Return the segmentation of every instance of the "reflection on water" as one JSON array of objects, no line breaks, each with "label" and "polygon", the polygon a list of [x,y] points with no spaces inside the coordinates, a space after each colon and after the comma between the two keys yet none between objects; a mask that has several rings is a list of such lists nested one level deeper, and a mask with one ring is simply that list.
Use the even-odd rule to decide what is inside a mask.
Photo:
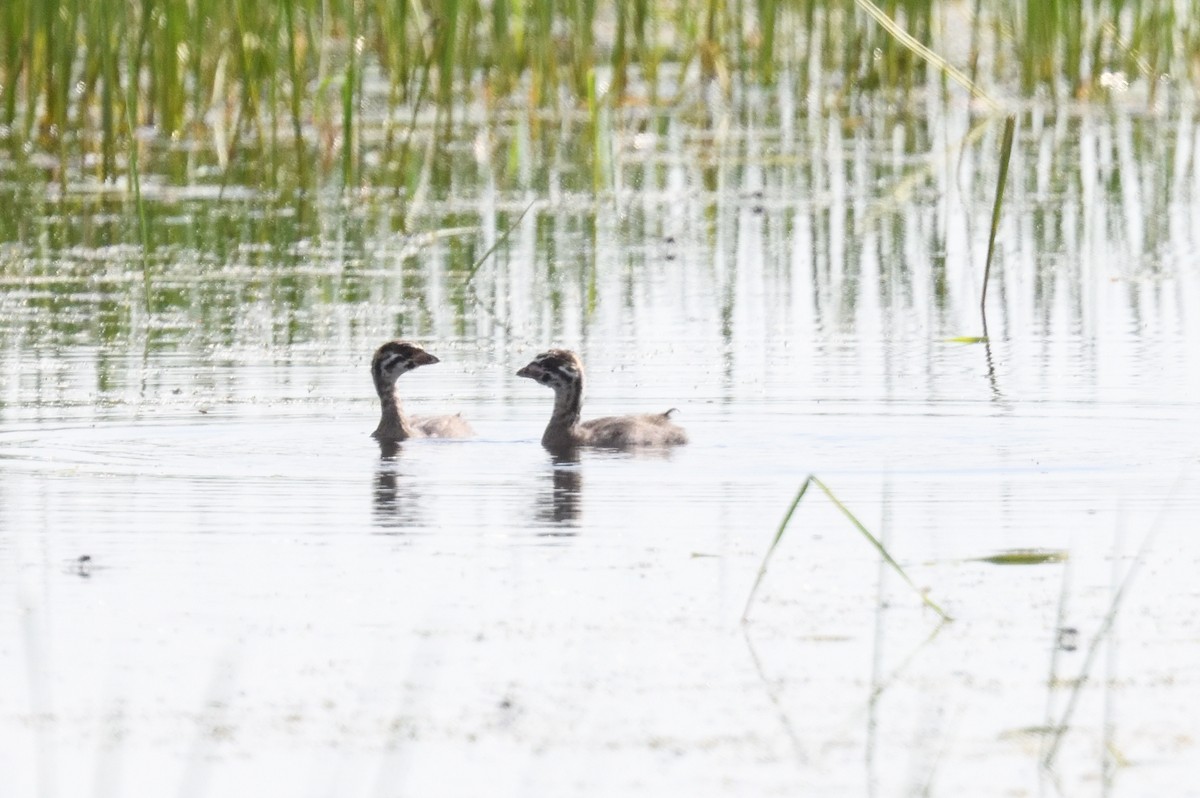
[{"label": "reflection on water", "polygon": [[[581,510],[581,497],[583,477],[579,447],[566,447],[549,452],[551,464],[548,486],[544,481],[539,492],[537,507],[537,519],[539,523],[559,527],[574,528],[578,526]],[[541,534],[563,534],[563,532]],[[576,534],[572,531],[566,534]]]},{"label": "reflection on water", "polygon": [[[476,464],[466,472],[439,462],[446,449],[445,443],[376,441],[381,452],[373,476],[372,513],[374,526],[385,532],[439,531],[457,532],[453,514],[426,505],[433,503],[452,504],[461,509],[489,500],[489,491],[503,490],[512,494],[517,503],[504,508],[516,526],[529,528],[539,537],[570,536],[576,534],[581,520],[583,473],[586,467],[578,450],[556,452],[540,463],[535,453],[528,456],[528,470],[509,474],[504,485],[490,486],[478,478],[497,479],[489,469],[511,467],[511,458],[502,453],[495,462],[488,462],[482,457],[469,458]],[[504,527],[499,518],[484,518],[485,523],[497,530]],[[525,507],[532,495],[532,515]]]},{"label": "reflection on water", "polygon": [[404,445],[397,441],[376,439],[380,452],[379,462],[376,471],[373,508],[375,525],[386,531],[424,526],[425,522],[421,510],[421,497],[415,481],[402,469]]},{"label": "reflection on water", "polygon": [[[994,181],[998,126],[980,128],[958,98],[931,95],[925,115],[868,114],[847,124],[794,109],[789,117],[766,96],[751,90],[714,130],[684,115],[614,119],[612,180],[599,203],[592,200],[591,149],[569,149],[542,162],[553,142],[517,123],[487,130],[515,158],[482,162],[457,148],[441,153],[430,200],[402,219],[389,191],[365,191],[352,204],[316,197],[303,215],[288,201],[150,194],[146,204],[156,245],[145,267],[123,204],[82,194],[42,203],[19,188],[20,174],[0,171],[0,240],[8,247],[0,277],[4,340],[45,347],[96,345],[95,387],[106,395],[124,386],[123,356],[187,354],[211,362],[246,349],[337,344],[353,352],[381,333],[490,342],[493,346],[541,347],[551,340],[588,341],[612,333],[670,347],[686,339],[726,365],[732,383],[739,369],[761,368],[771,347],[851,336],[927,340],[979,333],[977,306]],[[993,277],[989,326],[993,339],[1032,345],[1035,336],[1098,336],[1095,358],[1123,338],[1153,337],[1158,329],[1194,335],[1196,293],[1192,288],[1195,122],[1185,107],[1153,113],[1029,112],[1023,118]],[[490,259],[475,265],[531,203],[532,207]],[[566,138],[586,124],[568,119]]]},{"label": "reflection on water", "polygon": [[[749,88],[709,114],[615,110],[605,131],[577,118],[551,129],[520,116],[480,128],[469,113],[452,139],[433,142],[427,189],[401,217],[390,189],[291,198],[171,192],[169,178],[145,194],[154,249],[143,263],[133,210],[115,196],[71,193],[52,203],[30,190],[20,162],[0,165],[0,584],[15,585],[0,613],[0,679],[0,767],[20,794],[95,792],[87,762],[69,772],[29,766],[62,739],[100,756],[111,739],[127,761],[149,762],[137,795],[178,791],[175,741],[195,739],[224,785],[272,771],[302,791],[315,775],[378,772],[381,749],[405,753],[409,792],[589,794],[902,793],[918,782],[943,795],[1042,790],[1041,727],[1060,720],[1072,685],[1081,691],[1053,776],[1075,793],[1109,777],[1094,740],[1138,763],[1108,780],[1111,795],[1166,794],[1190,777],[1200,730],[1180,691],[1195,691],[1196,642],[1162,630],[1188,628],[1198,494],[1171,487],[1195,462],[1200,429],[1200,275],[1195,267],[1200,209],[1195,113],[1185,107],[1024,112],[989,297],[989,347],[948,340],[979,333],[978,303],[1000,127],[982,127],[954,88],[930,93],[920,114],[866,106],[838,116]],[[672,453],[548,455],[539,444],[547,407],[511,373],[552,342],[578,347],[596,378],[587,408],[598,415],[679,407],[693,443]],[[443,363],[406,396],[413,408],[461,408],[480,438],[374,450],[377,401],[361,378],[377,342],[396,335],[437,345]],[[816,499],[797,512],[766,580],[746,647],[730,636],[763,554],[800,482],[814,472],[873,530],[886,520],[891,553],[959,619],[941,632],[836,510]],[[234,658],[243,665],[219,730],[201,724],[213,665]],[[1065,551],[1070,564],[997,568],[980,557],[1023,547]],[[512,779],[513,789],[444,767],[448,749]],[[1121,654],[1079,678],[1093,640],[1120,640]],[[1145,561],[1113,617],[1114,570]],[[528,751],[580,763],[580,768],[529,768]],[[1156,546],[1135,556],[1135,541],[1162,514]],[[103,724],[117,709],[133,722],[118,736]],[[566,546],[529,545],[543,534],[572,535]],[[475,158],[477,134],[506,157]],[[1065,628],[1079,631],[1078,652],[1058,646]],[[584,790],[563,772],[592,774]],[[664,751],[680,764],[664,776]]]}]

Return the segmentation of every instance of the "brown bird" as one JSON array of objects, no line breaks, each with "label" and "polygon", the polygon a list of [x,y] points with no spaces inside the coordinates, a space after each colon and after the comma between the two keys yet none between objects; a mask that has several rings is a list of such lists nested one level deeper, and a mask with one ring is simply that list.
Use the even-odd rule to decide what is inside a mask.
[{"label": "brown bird", "polygon": [[456,438],[473,436],[474,432],[468,423],[458,414],[453,415],[408,417],[404,414],[397,390],[397,380],[403,374],[421,366],[439,363],[439,359],[416,345],[405,341],[391,341],[381,346],[374,354],[371,365],[372,378],[381,403],[381,419],[373,436],[381,441],[397,441],[423,437]]},{"label": "brown bird", "polygon": [[553,349],[540,354],[515,374],[519,377],[530,378],[555,390],[555,403],[553,413],[542,438],[542,444],[548,448],[566,448],[583,445],[612,448],[625,448],[647,446],[668,446],[686,444],[688,440],[685,430],[670,421],[671,409],[663,413],[606,417],[580,422],[584,382],[584,372],[581,360],[574,352],[562,349]]}]

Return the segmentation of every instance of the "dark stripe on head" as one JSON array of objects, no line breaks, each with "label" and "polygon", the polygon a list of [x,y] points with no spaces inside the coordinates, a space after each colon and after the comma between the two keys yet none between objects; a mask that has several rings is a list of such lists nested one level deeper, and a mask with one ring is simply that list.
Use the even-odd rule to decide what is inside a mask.
[{"label": "dark stripe on head", "polygon": [[540,367],[561,377],[568,380],[576,379],[581,372],[581,366],[576,356],[565,350],[550,350],[537,356],[535,361]]},{"label": "dark stripe on head", "polygon": [[372,359],[371,369],[373,376],[376,380],[385,380],[389,374],[393,378],[399,374],[415,368],[415,360],[423,350],[416,346],[403,341],[390,341],[379,347]]},{"label": "dark stripe on head", "polygon": [[390,370],[399,363],[408,359],[405,355],[397,353],[393,353],[385,356],[378,361],[378,367],[380,371]]}]

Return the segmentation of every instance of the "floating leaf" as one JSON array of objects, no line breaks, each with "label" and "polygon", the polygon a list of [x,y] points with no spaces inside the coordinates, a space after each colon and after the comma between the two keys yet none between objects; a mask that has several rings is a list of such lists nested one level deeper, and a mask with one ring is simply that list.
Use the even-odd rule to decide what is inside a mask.
[{"label": "floating leaf", "polygon": [[977,561],[1000,565],[1031,565],[1063,561],[1068,559],[1068,553],[1064,550],[1015,549],[985,557],[977,558]]},{"label": "floating leaf", "polygon": [[958,336],[950,338],[944,340],[947,343],[975,344],[988,342],[987,336]]},{"label": "floating leaf", "polygon": [[1047,725],[1040,725],[1036,726],[1032,726],[1013,728],[1000,734],[1000,739],[1009,739],[1027,736],[1042,736],[1055,734],[1059,731],[1058,727]]}]

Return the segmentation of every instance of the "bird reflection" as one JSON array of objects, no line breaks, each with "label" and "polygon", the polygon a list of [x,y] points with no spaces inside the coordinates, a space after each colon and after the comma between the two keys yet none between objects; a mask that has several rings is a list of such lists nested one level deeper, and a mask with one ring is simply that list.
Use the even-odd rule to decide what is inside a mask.
[{"label": "bird reflection", "polygon": [[419,495],[414,489],[411,479],[400,470],[403,448],[399,442],[379,439],[380,459],[375,478],[373,505],[376,525],[386,530],[393,530],[413,527],[421,525]]},{"label": "bird reflection", "polygon": [[[549,487],[539,492],[537,504],[537,518],[540,523],[558,527],[577,527],[581,511],[581,499],[582,477],[578,447],[547,447],[551,460],[551,478]],[[575,531],[543,532],[542,535],[574,535]]]}]

